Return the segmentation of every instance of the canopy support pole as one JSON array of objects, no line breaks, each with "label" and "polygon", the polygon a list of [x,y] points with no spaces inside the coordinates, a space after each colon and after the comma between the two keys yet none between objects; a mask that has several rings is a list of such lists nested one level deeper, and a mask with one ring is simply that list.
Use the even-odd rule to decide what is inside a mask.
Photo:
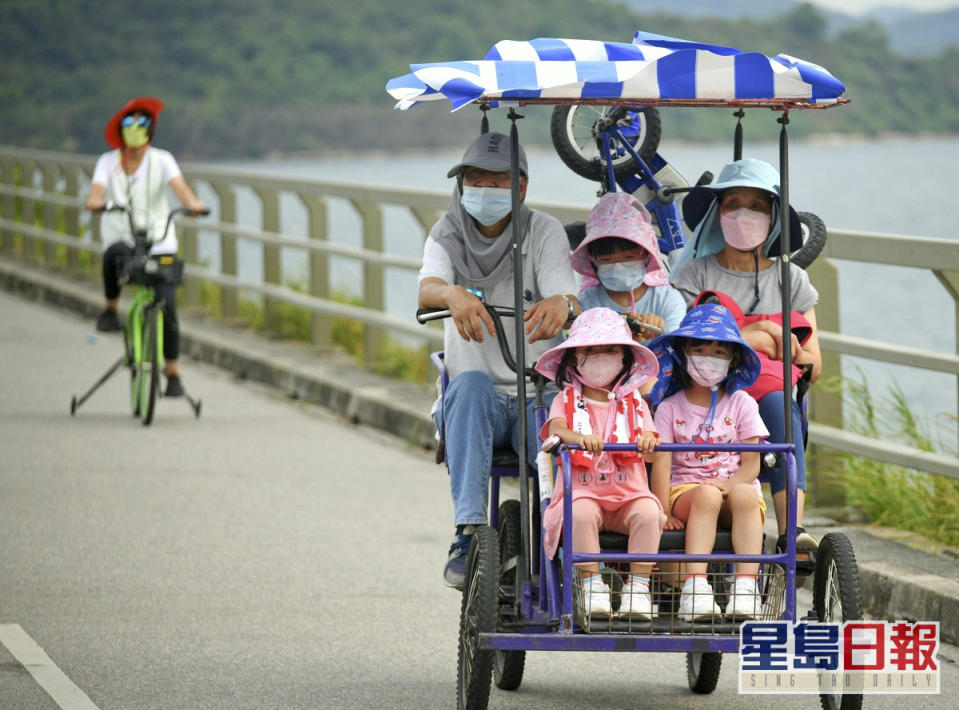
[{"label": "canopy support pole", "polygon": [[738,162],[742,157],[743,132],[742,120],[745,115],[745,111],[741,108],[740,108],[732,114],[738,118],[734,133],[734,143],[733,160]]},{"label": "canopy support pole", "polygon": [[[780,268],[782,291],[782,351],[785,443],[801,446],[801,442],[794,442],[793,437],[792,353],[791,348],[791,302],[790,223],[788,163],[788,146],[787,125],[789,121],[787,108],[778,120],[781,125],[779,141],[780,203],[780,249],[781,253]],[[796,524],[798,511],[795,505],[788,504],[787,537]],[[788,455],[782,465],[788,467]]]},{"label": "canopy support pole", "polygon": [[527,432],[526,363],[524,321],[524,294],[522,244],[524,235],[520,221],[521,204],[518,129],[515,121],[524,118],[511,107],[508,114],[510,122],[511,167],[512,239],[513,265],[515,348],[518,417],[517,424],[520,447],[519,460],[519,477],[521,520],[521,536],[520,555],[517,564],[517,589],[521,589],[531,578],[529,476]]}]

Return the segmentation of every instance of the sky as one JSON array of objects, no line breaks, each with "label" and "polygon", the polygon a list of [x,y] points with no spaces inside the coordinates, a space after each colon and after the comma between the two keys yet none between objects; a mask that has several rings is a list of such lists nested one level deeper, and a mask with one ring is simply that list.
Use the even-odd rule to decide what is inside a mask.
[{"label": "sky", "polygon": [[959,6],[959,0],[809,0],[814,4],[826,8],[848,14],[858,14],[885,6],[890,7],[899,7],[906,6],[911,9],[925,11],[935,11]]}]

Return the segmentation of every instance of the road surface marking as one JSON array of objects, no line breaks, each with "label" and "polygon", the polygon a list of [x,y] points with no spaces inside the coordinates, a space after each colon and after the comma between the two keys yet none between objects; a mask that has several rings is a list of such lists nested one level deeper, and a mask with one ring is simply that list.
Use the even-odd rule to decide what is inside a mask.
[{"label": "road surface marking", "polygon": [[78,688],[52,661],[42,648],[17,624],[0,624],[0,641],[27,671],[32,675],[35,680],[63,710],[99,710],[83,691]]}]

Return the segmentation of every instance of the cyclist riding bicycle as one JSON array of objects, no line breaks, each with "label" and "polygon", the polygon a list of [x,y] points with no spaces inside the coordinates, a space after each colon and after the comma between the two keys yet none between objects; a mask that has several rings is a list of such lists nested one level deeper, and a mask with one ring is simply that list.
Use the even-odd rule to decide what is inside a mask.
[{"label": "cyclist riding bicycle", "polygon": [[[167,185],[191,214],[199,214],[206,209],[186,182],[172,154],[151,145],[163,101],[145,96],[132,99],[110,119],[105,128],[105,139],[112,150],[101,155],[96,164],[86,205],[90,211],[100,211],[108,201],[132,209],[133,221],[137,228],[146,228],[152,245],[150,253],[156,255],[176,255],[178,245],[174,226],[166,223],[169,209],[166,193]],[[133,241],[126,214],[116,212],[104,214],[101,221],[101,236],[106,248],[103,255],[103,279],[106,304],[95,325],[99,331],[123,330],[117,311],[122,263],[133,254]],[[164,301],[164,354],[167,385],[165,396],[180,396],[184,393],[178,366],[179,342],[175,295],[176,283],[167,283],[156,287],[158,297]]]}]

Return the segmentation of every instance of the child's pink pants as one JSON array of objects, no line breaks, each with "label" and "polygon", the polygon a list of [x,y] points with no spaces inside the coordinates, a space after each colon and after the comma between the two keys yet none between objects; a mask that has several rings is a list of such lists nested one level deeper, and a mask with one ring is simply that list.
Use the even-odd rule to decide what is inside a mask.
[{"label": "child's pink pants", "polygon": [[639,498],[624,504],[613,510],[604,510],[598,501],[590,498],[581,497],[574,500],[572,505],[573,519],[573,548],[576,552],[591,553],[600,553],[599,536],[601,530],[628,534],[628,553],[658,553],[661,532],[666,519],[657,501],[651,498]]}]

